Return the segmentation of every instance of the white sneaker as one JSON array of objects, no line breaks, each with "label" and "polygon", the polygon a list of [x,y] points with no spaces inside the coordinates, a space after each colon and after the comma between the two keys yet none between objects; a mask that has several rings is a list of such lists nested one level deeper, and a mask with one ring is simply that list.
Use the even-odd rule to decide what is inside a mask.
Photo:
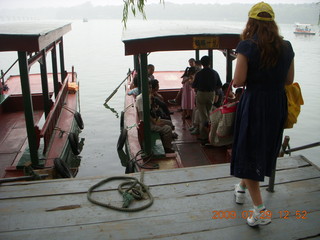
[{"label": "white sneaker", "polygon": [[235,185],[234,196],[235,194],[235,200],[237,204],[243,204],[245,201],[246,196],[245,192],[246,191],[242,189],[239,185],[239,183]]},{"label": "white sneaker", "polygon": [[247,217],[247,222],[249,226],[253,227],[259,225],[265,225],[271,223],[271,217],[270,212],[265,209],[257,213],[255,210],[251,210],[250,212],[252,212],[248,218]]}]

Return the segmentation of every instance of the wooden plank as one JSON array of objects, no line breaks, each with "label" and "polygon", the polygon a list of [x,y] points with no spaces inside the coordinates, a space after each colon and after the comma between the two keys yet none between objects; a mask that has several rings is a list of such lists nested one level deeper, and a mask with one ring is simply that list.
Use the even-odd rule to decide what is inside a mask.
[{"label": "wooden plank", "polygon": [[[201,212],[199,216],[185,213],[166,218],[162,217],[157,218],[151,223],[148,218],[142,221],[118,222],[96,224],[84,225],[86,226],[57,227],[48,229],[26,230],[2,233],[0,235],[1,239],[27,239],[42,240],[44,235],[47,240],[56,239],[104,239],[123,239],[137,239],[141,240],[146,239],[179,239],[183,240],[194,239],[224,239],[229,240],[266,239],[308,239],[309,236],[318,236],[310,239],[320,239],[316,228],[303,220],[299,221],[293,218],[288,220],[278,219],[274,219],[271,224],[258,228],[251,228],[244,223],[244,220],[234,225],[226,224],[224,228],[212,221],[212,219],[201,220]],[[167,221],[175,224],[176,229],[182,229],[178,232],[169,231],[173,228],[170,228],[168,232],[168,227],[157,223]],[[319,212],[313,212],[308,215],[310,222],[317,222],[320,216]],[[195,231],[193,226],[203,224],[202,230]],[[185,219],[189,220],[183,223]],[[133,229],[131,232],[127,229]],[[181,218],[180,222],[176,221]],[[232,219],[228,221],[232,223]]]},{"label": "wooden plank", "polygon": [[282,157],[277,159],[277,170],[287,169],[292,168],[297,168],[305,166],[309,166],[312,165],[308,162],[306,160],[303,156],[299,155],[295,156],[290,156]]},{"label": "wooden plank", "polygon": [[[239,232],[239,239],[256,239],[257,234],[262,237],[287,239],[300,238],[314,235],[319,233],[318,220],[320,216],[319,189],[320,179],[288,183],[279,185],[279,191],[274,194],[262,191],[265,202],[274,215],[273,223],[258,230],[246,226],[245,220],[241,218],[242,211],[246,211],[251,207],[251,203],[247,203],[242,206],[234,204],[233,191],[228,191],[187,196],[183,192],[179,198],[166,197],[158,199],[157,192],[154,192],[156,200],[152,207],[146,211],[134,213],[125,213],[109,210],[93,205],[86,200],[84,194],[65,196],[52,196],[42,199],[18,199],[13,201],[7,200],[5,205],[1,204],[1,212],[0,216],[1,222],[0,239],[42,239],[44,235],[49,239],[54,239],[68,237],[68,239],[83,239],[87,237],[91,239],[148,239],[152,238],[169,239],[173,237],[179,239],[212,239],[212,236],[217,236],[217,239],[235,239],[234,232]],[[280,219],[278,212],[285,210],[293,212],[300,210],[308,211],[307,219],[296,219],[292,213],[288,219]],[[239,217],[235,219],[212,219],[214,210],[229,211],[236,211]],[[48,207],[56,207],[57,202],[61,205],[66,204],[78,204],[82,207],[65,211],[45,212]],[[169,186],[157,186],[158,189]],[[8,213],[14,209],[14,214]]]},{"label": "wooden plank", "polygon": [[[0,189],[0,199],[36,196],[70,194],[86,192],[90,187],[105,178],[99,177],[94,178],[78,179],[73,179],[61,180],[63,179],[45,181],[17,183],[11,184],[3,184]],[[235,179],[230,174],[229,164],[222,164],[220,165],[211,165],[203,167],[185,168],[162,171],[145,172],[144,180],[147,185],[151,187],[159,185],[183,183],[188,183],[198,181],[206,181],[212,179],[228,178]],[[289,173],[293,172],[295,174],[288,174],[282,166],[282,170],[277,172],[276,179],[276,183],[292,181],[296,181],[301,179],[319,177],[320,173],[318,170],[308,164],[306,165],[309,167],[300,167],[307,163],[301,159],[297,158],[296,161],[299,167],[296,172],[289,167]],[[115,181],[100,189],[108,190],[117,189],[119,182]],[[131,175],[140,178],[140,173],[136,173]],[[279,164],[282,161],[288,162],[288,159],[279,160]],[[264,184],[267,184],[268,178],[267,178]],[[63,189],[61,186],[63,184]]]},{"label": "wooden plank", "polygon": [[[208,202],[216,202],[213,206],[217,209],[221,209],[228,208],[226,202],[231,202],[230,207],[234,206],[232,196],[230,200],[230,191],[232,194],[232,185],[230,186],[228,181],[221,179],[221,184],[217,187],[211,182],[204,181],[197,185],[188,184],[161,185],[150,189],[155,198],[157,203],[150,211],[132,214],[131,213],[125,214],[125,217],[133,216],[140,217],[146,214],[153,216],[166,212],[166,209],[172,213],[176,211],[185,211],[178,208],[184,208],[183,206],[190,206],[193,204],[195,209],[200,207],[201,203],[199,199],[206,199],[206,196],[210,196]],[[10,217],[12,213],[19,214],[19,220],[15,220],[15,226],[18,224],[17,221],[21,220],[24,226],[26,219],[31,218],[33,214],[40,215],[39,220],[41,224],[50,224],[50,220],[41,222],[49,216],[60,217],[68,219],[70,212],[74,212],[78,216],[86,216],[87,219],[92,215],[86,208],[92,209],[97,215],[101,215],[101,208],[94,205],[87,201],[86,197],[86,193],[68,195],[53,195],[34,198],[25,198],[1,200],[1,218]],[[301,201],[304,202],[308,197],[302,195],[306,192],[317,193],[319,198],[319,191],[317,187],[320,179],[307,180],[313,182],[313,186],[307,189],[305,188],[306,184],[302,182],[289,183],[297,188],[295,195],[284,190],[286,184],[278,185],[276,194],[274,194],[263,191],[264,196],[266,200],[272,201],[277,196],[288,198],[288,196],[301,195]],[[122,200],[116,191],[106,191],[93,194],[96,199],[105,202],[110,202],[114,204],[121,204]],[[68,206],[71,205],[81,205],[83,208],[67,211],[51,212],[48,216],[46,210],[61,206]],[[120,219],[121,214],[115,211],[108,211],[108,221]],[[1,230],[10,229],[3,224],[0,228]],[[194,202],[188,202],[193,198],[195,198]],[[68,225],[68,223],[63,223],[63,225]],[[79,223],[80,219],[76,221]],[[202,192],[200,189],[204,189]],[[4,223],[5,221],[0,221]]]},{"label": "wooden plank", "polygon": [[186,143],[176,144],[176,146],[179,152],[180,158],[181,156],[182,163],[184,167],[188,167],[197,166],[208,165],[211,163],[210,162],[206,157],[203,151],[199,145],[199,143],[195,142],[197,143]]}]

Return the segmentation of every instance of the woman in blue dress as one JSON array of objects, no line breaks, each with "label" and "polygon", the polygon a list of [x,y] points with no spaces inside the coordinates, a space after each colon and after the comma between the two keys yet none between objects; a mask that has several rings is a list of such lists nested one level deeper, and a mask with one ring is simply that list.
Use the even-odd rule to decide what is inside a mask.
[{"label": "woman in blue dress", "polygon": [[271,222],[271,218],[263,203],[261,195],[259,182],[264,180],[265,175],[269,177],[274,166],[281,146],[283,132],[283,128],[287,114],[287,101],[284,86],[293,82],[294,74],[294,53],[290,42],[284,40],[279,34],[278,27],[274,20],[274,12],[270,5],[264,2],[260,2],[252,7],[249,13],[249,18],[245,28],[241,36],[242,40],[237,47],[237,62],[233,81],[234,87],[240,87],[245,86],[245,90],[241,98],[237,108],[237,115],[235,123],[234,143],[233,143],[231,167],[231,175],[241,178],[241,182],[235,186],[235,196],[237,204],[243,204],[245,199],[245,192],[248,188],[254,207],[252,214],[247,218],[247,222],[250,226],[263,225]]}]

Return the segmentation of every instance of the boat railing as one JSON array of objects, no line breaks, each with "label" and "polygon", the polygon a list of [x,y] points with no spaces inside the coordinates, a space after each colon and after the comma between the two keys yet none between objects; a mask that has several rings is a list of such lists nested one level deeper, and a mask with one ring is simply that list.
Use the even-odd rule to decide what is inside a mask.
[{"label": "boat railing", "polygon": [[65,101],[66,96],[68,92],[68,74],[65,80],[62,85],[53,107],[50,111],[43,127],[41,130],[40,136],[44,138],[44,147],[43,152],[45,153],[50,143],[51,138],[55,130],[55,127],[59,118],[61,111]]}]

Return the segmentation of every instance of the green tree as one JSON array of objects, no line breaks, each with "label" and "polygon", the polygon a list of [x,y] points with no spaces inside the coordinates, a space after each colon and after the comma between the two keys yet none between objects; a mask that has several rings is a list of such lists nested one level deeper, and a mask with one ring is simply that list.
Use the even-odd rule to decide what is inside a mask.
[{"label": "green tree", "polygon": [[[123,14],[122,22],[123,22],[125,29],[128,18],[129,10],[129,8],[135,17],[137,12],[137,11],[141,13],[143,17],[143,19],[146,19],[146,15],[144,10],[145,4],[148,1],[146,0],[122,0],[124,1]],[[164,0],[158,0],[161,1],[159,2],[164,4]]]}]

